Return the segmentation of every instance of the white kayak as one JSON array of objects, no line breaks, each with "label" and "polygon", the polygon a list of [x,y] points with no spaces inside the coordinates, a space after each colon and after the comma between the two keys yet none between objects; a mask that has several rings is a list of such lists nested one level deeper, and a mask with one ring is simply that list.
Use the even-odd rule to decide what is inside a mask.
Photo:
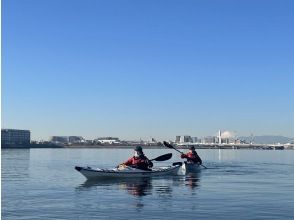
[{"label": "white kayak", "polygon": [[118,168],[110,169],[105,169],[86,167],[81,167],[77,166],[74,168],[78,171],[88,179],[118,178],[123,178],[144,177],[152,177],[168,175],[177,175],[178,172],[181,167],[180,165],[175,165],[173,166],[154,168],[151,170],[143,170],[130,167],[126,167],[123,169]]}]

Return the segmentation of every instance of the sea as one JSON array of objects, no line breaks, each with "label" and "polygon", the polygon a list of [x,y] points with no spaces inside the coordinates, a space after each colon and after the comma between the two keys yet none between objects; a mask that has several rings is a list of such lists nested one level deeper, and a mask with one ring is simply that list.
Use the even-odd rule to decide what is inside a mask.
[{"label": "sea", "polygon": [[[88,166],[100,168],[113,168],[133,155],[133,149],[102,149],[76,148],[48,149],[1,149],[1,213],[2,219],[93,219],[221,219],[289,219],[294,220],[294,150],[242,150],[220,149],[202,149],[196,150],[202,159],[204,164],[208,169],[202,169],[200,173],[183,176],[177,176],[136,179],[122,179],[89,181],[73,168],[77,166]],[[173,157],[169,161],[159,162],[154,162],[154,167],[167,166],[175,162],[183,161],[178,153],[170,149],[144,149],[146,156],[151,159],[167,153],[173,153]]]}]

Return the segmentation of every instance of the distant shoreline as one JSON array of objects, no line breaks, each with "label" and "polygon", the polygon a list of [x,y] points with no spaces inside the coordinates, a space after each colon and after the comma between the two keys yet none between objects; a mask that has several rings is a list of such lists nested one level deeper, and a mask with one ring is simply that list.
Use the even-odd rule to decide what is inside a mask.
[{"label": "distant shoreline", "polygon": [[[69,145],[43,144],[29,144],[25,145],[5,145],[0,147],[3,149],[21,149],[40,148],[38,149],[45,148],[54,148],[75,149],[133,149],[135,145]],[[210,144],[212,145],[195,144],[197,145],[193,145],[197,149],[241,149],[262,150],[294,150],[294,146],[274,145],[244,145],[216,145]],[[145,149],[167,149],[166,147],[159,145],[140,145]],[[187,146],[179,146],[176,148],[181,149],[188,149],[190,145],[185,145]]]}]

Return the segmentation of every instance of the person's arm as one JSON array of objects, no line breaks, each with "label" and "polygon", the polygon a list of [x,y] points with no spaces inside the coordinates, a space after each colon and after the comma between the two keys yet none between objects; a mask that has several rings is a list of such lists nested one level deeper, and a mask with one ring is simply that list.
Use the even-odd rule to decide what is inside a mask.
[{"label": "person's arm", "polygon": [[149,160],[144,154],[144,163],[147,164],[147,165],[149,168],[153,167],[153,164],[151,160]]},{"label": "person's arm", "polygon": [[181,158],[184,158],[182,159],[187,158],[189,157],[185,154],[181,154]]},{"label": "person's arm", "polygon": [[130,158],[126,161],[123,163],[121,164],[128,166],[132,165],[132,161],[133,157]]},{"label": "person's arm", "polygon": [[202,160],[198,154],[197,155],[197,159],[199,164],[201,165],[202,164]]}]

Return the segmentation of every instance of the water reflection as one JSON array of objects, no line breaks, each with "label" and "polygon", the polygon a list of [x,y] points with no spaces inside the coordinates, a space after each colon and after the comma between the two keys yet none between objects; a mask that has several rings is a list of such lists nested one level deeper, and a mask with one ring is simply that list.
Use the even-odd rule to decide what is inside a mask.
[{"label": "water reflection", "polygon": [[200,183],[200,173],[191,173],[184,176],[180,176],[161,178],[140,178],[118,179],[110,179],[92,180],[88,180],[83,183],[77,187],[77,191],[98,189],[96,188],[103,189],[110,188],[113,190],[121,190],[125,191],[129,194],[136,197],[142,197],[153,194],[159,197],[172,198],[173,194],[173,187],[188,187],[191,191],[195,192],[198,187],[199,189]]},{"label": "water reflection", "polygon": [[185,181],[186,184],[185,185],[189,187],[192,191],[195,191],[199,186],[200,175],[194,174],[190,174],[186,176],[184,181]]},{"label": "water reflection", "polygon": [[28,180],[29,176],[30,156],[30,149],[1,149],[1,153],[2,179],[4,180],[9,179],[9,181],[11,181]]},{"label": "water reflection", "polygon": [[164,198],[171,198],[172,196],[172,187],[169,185],[160,185],[156,187],[156,192],[159,197]]},{"label": "water reflection", "polygon": [[88,180],[86,181],[77,188],[80,189],[84,189],[96,187],[119,186],[118,187],[119,189],[124,190],[125,190],[130,194],[134,196],[139,197],[148,195],[152,194],[152,179],[150,178],[132,178],[130,179],[110,179],[92,180]]},{"label": "water reflection", "polygon": [[120,189],[126,190],[131,195],[139,197],[148,195],[152,194],[152,182],[150,178],[145,178],[147,179],[137,179],[132,181],[128,181],[123,184],[120,184]]},{"label": "water reflection", "polygon": [[189,188],[190,190],[195,191],[198,187],[199,189],[200,183],[200,178],[201,174],[199,173],[190,173],[186,175],[176,178],[174,178],[174,185],[180,187],[184,186]]}]

